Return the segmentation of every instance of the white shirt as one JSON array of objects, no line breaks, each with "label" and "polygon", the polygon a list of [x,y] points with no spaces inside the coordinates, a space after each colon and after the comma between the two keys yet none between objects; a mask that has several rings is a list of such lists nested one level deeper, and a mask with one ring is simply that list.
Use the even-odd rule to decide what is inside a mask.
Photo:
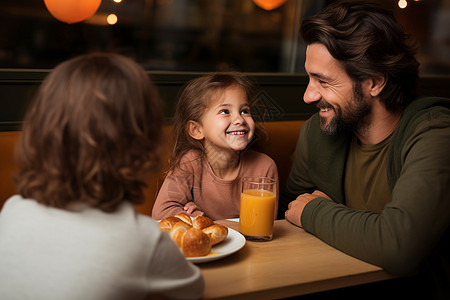
[{"label": "white shirt", "polygon": [[200,269],[186,260],[178,248],[170,239],[167,234],[160,231],[157,222],[146,216],[137,214],[132,204],[123,202],[114,213],[106,213],[83,204],[72,206],[70,210],[51,208],[17,195],[10,198],[4,205],[0,215],[0,299],[78,299],[134,299],[145,298],[150,294],[159,293],[171,298],[198,298],[202,295],[204,284]]}]

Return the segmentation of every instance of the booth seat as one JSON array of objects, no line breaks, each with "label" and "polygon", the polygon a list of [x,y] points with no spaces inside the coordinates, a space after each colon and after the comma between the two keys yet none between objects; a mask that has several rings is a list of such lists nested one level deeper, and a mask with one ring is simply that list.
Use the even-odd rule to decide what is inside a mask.
[{"label": "booth seat", "polygon": [[[304,122],[303,120],[298,120],[294,121],[283,121],[267,122],[259,125],[263,127],[267,133],[267,137],[259,140],[253,147],[257,150],[267,154],[276,162],[278,168],[280,187],[282,187],[289,173],[298,136],[300,129]],[[0,132],[0,210],[5,201],[11,196],[16,193],[13,177],[17,169],[14,159],[14,147],[21,133],[20,131],[10,131],[6,132]],[[150,216],[154,202],[160,187],[164,179],[164,175],[167,168],[168,156],[171,152],[172,145],[169,140],[165,140],[163,145],[161,169],[156,174],[152,174],[148,181],[148,186],[144,189],[145,199],[144,203],[136,206],[139,213],[145,214]],[[163,137],[171,137],[172,126],[168,125],[163,128],[164,132]]]}]

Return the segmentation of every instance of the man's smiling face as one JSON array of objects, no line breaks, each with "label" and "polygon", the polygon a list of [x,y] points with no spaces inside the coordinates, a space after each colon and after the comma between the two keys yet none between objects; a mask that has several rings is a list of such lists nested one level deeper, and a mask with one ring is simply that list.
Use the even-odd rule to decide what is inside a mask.
[{"label": "man's smiling face", "polygon": [[305,68],[310,80],[304,95],[304,102],[310,104],[315,103],[320,110],[319,113],[322,131],[333,136],[343,130],[361,131],[369,121],[368,116],[370,115],[371,107],[364,95],[363,86],[359,83],[354,83],[348,75],[343,67],[328,51],[324,45],[316,43],[308,46],[306,52]]}]

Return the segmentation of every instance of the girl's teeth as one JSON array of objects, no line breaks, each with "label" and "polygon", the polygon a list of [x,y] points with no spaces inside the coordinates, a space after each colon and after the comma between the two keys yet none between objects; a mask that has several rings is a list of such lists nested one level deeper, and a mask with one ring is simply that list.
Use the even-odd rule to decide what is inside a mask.
[{"label": "girl's teeth", "polygon": [[231,132],[228,134],[237,135],[242,135],[246,133],[244,132]]}]

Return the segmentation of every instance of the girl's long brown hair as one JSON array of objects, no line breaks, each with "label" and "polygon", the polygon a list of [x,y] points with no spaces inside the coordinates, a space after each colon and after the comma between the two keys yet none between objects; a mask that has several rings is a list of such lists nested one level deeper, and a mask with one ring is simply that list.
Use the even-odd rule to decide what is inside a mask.
[{"label": "girl's long brown hair", "polygon": [[156,92],[144,70],[135,61],[116,54],[90,54],[71,59],[57,66],[49,75],[41,86],[25,118],[22,135],[16,149],[16,159],[20,168],[16,178],[18,192],[24,197],[34,199],[39,202],[52,207],[65,208],[70,202],[81,201],[105,211],[113,211],[123,200],[139,204],[143,199],[142,188],[149,173],[158,167],[162,116],[161,105]]},{"label": "girl's long brown hair", "polygon": [[[169,172],[178,166],[183,156],[189,151],[193,149],[198,150],[201,155],[204,155],[203,144],[189,135],[187,125],[190,120],[199,122],[205,110],[211,101],[218,99],[226,88],[235,85],[241,87],[247,96],[251,108],[256,100],[255,96],[256,92],[255,86],[252,81],[240,72],[231,71],[229,72],[221,72],[211,73],[192,80],[185,86],[180,96],[177,104],[173,121],[173,133],[174,145],[169,166]],[[262,135],[263,130],[258,127],[256,135]]]}]

